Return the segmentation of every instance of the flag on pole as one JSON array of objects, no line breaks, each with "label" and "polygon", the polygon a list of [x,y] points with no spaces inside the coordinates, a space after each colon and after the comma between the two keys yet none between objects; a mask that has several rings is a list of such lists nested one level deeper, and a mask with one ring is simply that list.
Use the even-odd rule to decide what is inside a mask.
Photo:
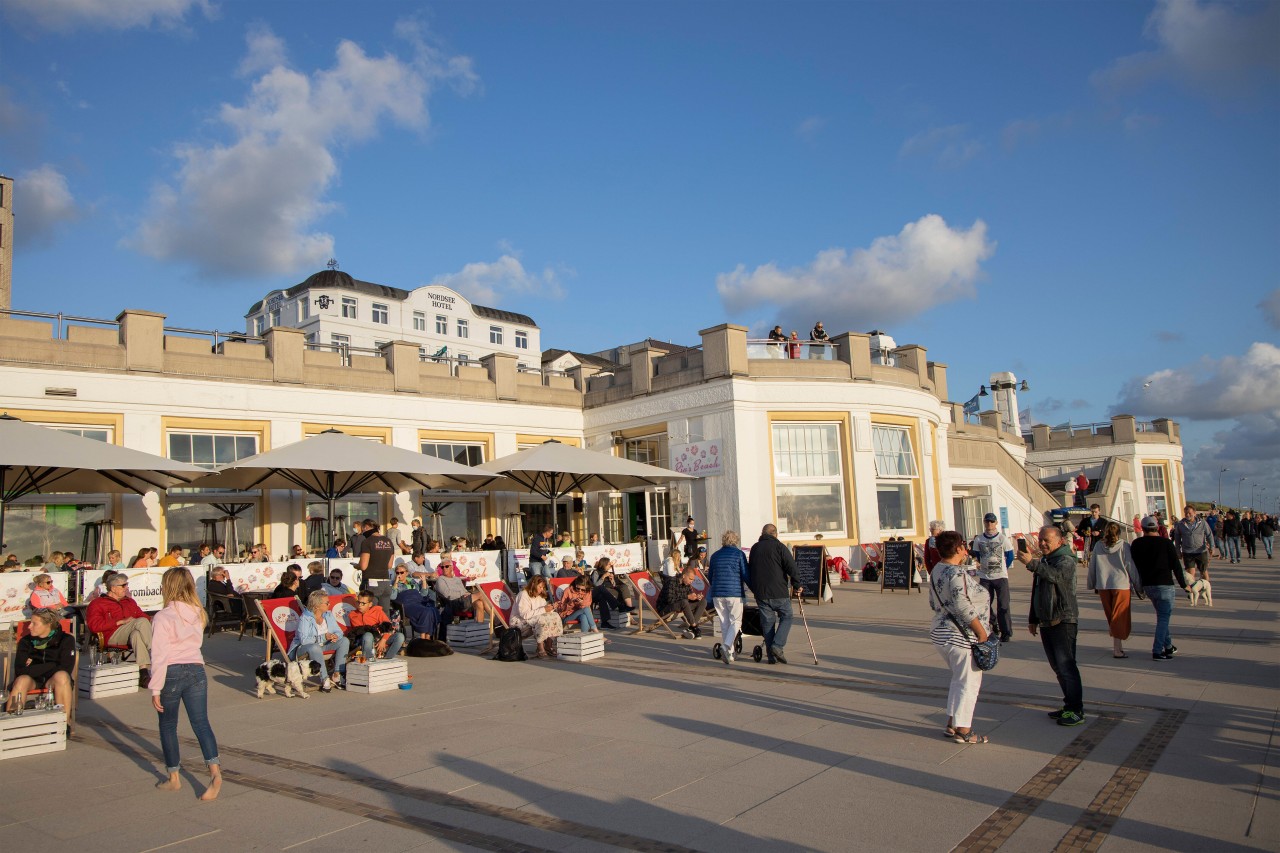
[{"label": "flag on pole", "polygon": [[963,412],[967,415],[974,415],[978,414],[980,405],[979,400],[980,394],[975,394],[972,398],[963,404]]},{"label": "flag on pole", "polygon": [[437,359],[447,357],[448,348],[447,345],[442,347],[432,355],[432,359]]}]

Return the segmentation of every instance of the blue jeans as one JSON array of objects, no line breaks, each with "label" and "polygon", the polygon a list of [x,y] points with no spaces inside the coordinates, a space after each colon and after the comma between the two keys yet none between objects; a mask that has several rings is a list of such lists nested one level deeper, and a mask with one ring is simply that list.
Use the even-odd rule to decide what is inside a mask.
[{"label": "blue jeans", "polygon": [[1076,660],[1077,623],[1062,622],[1055,626],[1040,625],[1039,632],[1046,656],[1063,692],[1063,709],[1083,715],[1083,692],[1082,681]]},{"label": "blue jeans", "polygon": [[536,575],[543,575],[550,576],[550,572],[546,570],[546,566],[544,562],[531,560],[528,565],[527,573],[527,577],[531,578]]},{"label": "blue jeans", "polygon": [[785,650],[785,646],[793,618],[790,598],[772,599],[764,599],[756,598],[756,603],[759,609],[764,642],[766,649],[774,649]]},{"label": "blue jeans", "polygon": [[574,611],[567,616],[563,620],[566,625],[570,622],[576,620],[578,621],[579,630],[583,632],[591,632],[597,630],[597,626],[592,609],[588,606]]},{"label": "blue jeans", "polygon": [[[397,630],[390,633],[385,656],[388,660],[393,659],[397,656],[404,643],[404,635]],[[375,659],[375,638],[373,632],[367,632],[361,638],[362,648],[366,660],[371,661]]]},{"label": "blue jeans", "polygon": [[1162,654],[1173,645],[1170,623],[1177,587],[1170,585],[1163,586],[1150,586],[1145,588],[1145,592],[1153,604],[1156,614],[1156,620],[1155,633],[1153,641],[1153,654]]},{"label": "blue jeans", "polygon": [[203,664],[175,664],[167,667],[165,683],[159,696],[164,710],[159,713],[159,728],[162,750],[167,772],[172,774],[179,771],[181,763],[179,741],[177,733],[179,704],[185,705],[188,720],[197,738],[206,764],[211,765],[219,763],[217,742],[209,723],[207,709],[207,696],[208,688],[205,670]]},{"label": "blue jeans", "polygon": [[297,659],[305,656],[319,664],[323,673],[325,665],[324,651],[334,651],[334,672],[340,674],[345,672],[350,643],[346,636],[342,636],[335,642],[331,642],[324,645],[316,644],[311,644],[299,647],[294,651],[293,658]]},{"label": "blue jeans", "polygon": [[1234,562],[1238,562],[1241,557],[1240,536],[1230,536],[1225,538],[1226,546],[1226,555],[1228,559]]},{"label": "blue jeans", "polygon": [[1267,554],[1268,560],[1273,557],[1273,536],[1260,536],[1260,538]]}]

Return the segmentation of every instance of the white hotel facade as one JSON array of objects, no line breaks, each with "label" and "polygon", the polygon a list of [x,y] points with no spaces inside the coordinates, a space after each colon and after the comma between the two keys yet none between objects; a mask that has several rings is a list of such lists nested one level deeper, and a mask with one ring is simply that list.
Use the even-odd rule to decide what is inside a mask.
[{"label": "white hotel facade", "polygon": [[[970,425],[950,398],[946,364],[930,361],[923,346],[896,347],[891,366],[874,361],[870,336],[851,332],[834,336],[835,359],[781,358],[769,347],[748,340],[746,328],[723,323],[701,331],[701,345],[673,354],[644,341],[629,348],[625,365],[609,372],[582,363],[566,372],[537,372],[541,342],[533,319],[474,305],[443,287],[398,291],[328,270],[264,299],[247,314],[252,336],[218,342],[165,328],[163,314],[127,309],[113,322],[94,325],[0,316],[0,407],[17,417],[211,468],[332,428],[474,465],[550,439],[670,467],[692,446],[721,460],[708,475],[673,488],[584,495],[562,503],[556,523],[580,542],[598,532],[608,543],[649,538],[651,564],[661,557],[668,530],[691,513],[713,538],[732,527],[749,543],[769,521],[791,542],[821,541],[837,554],[894,535],[922,541],[932,518],[973,533],[983,511],[1000,511],[1012,532],[1032,530],[1058,501],[1027,466],[1028,443],[989,412]],[[273,556],[287,553],[294,544],[319,547],[311,520],[325,513],[323,504],[298,491],[230,493],[177,489],[166,495],[35,495],[7,508],[9,550],[23,559],[55,549],[81,551],[83,527],[111,518],[113,543],[127,554],[145,546],[195,545],[226,530],[218,520],[235,510],[240,543],[264,542]],[[348,525],[362,517],[425,516],[424,502],[442,514],[446,534],[514,536],[518,517],[526,534],[552,517],[546,502],[516,493],[357,495],[337,508]],[[1159,499],[1171,507],[1181,499],[1181,448],[1175,424],[1165,421],[1138,429],[1141,465],[1158,461],[1167,473]],[[1148,485],[1115,465],[1107,488],[1146,506]],[[500,343],[463,351],[489,325],[504,329]],[[327,347],[333,334],[350,336],[351,352]],[[1088,442],[1093,458],[1105,457],[1107,443],[1093,435]],[[356,317],[341,316],[345,298],[356,299]],[[470,338],[456,335],[457,320],[468,320]],[[1075,436],[1058,437],[1056,451],[1068,450]],[[449,345],[447,361],[430,357]],[[513,344],[523,331],[528,347]]]}]

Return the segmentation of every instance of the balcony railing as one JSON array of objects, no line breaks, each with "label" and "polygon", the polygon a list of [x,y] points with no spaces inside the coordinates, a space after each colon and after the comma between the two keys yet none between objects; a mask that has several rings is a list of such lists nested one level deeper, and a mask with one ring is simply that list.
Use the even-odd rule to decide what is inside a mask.
[{"label": "balcony railing", "polygon": [[802,340],[780,342],[763,339],[747,339],[747,359],[775,359],[784,360],[789,358],[828,361],[835,360],[836,345],[829,342],[817,342]]}]

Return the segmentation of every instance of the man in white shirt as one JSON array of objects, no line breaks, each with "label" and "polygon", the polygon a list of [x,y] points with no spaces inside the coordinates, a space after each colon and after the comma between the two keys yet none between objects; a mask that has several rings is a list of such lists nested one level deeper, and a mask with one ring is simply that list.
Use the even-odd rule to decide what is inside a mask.
[{"label": "man in white shirt", "polygon": [[972,540],[969,553],[976,559],[979,582],[990,594],[992,613],[991,625],[998,630],[1002,644],[1012,640],[1008,570],[1014,555],[1011,545],[1000,529],[997,517],[994,513],[987,513],[984,517],[984,532]]}]

